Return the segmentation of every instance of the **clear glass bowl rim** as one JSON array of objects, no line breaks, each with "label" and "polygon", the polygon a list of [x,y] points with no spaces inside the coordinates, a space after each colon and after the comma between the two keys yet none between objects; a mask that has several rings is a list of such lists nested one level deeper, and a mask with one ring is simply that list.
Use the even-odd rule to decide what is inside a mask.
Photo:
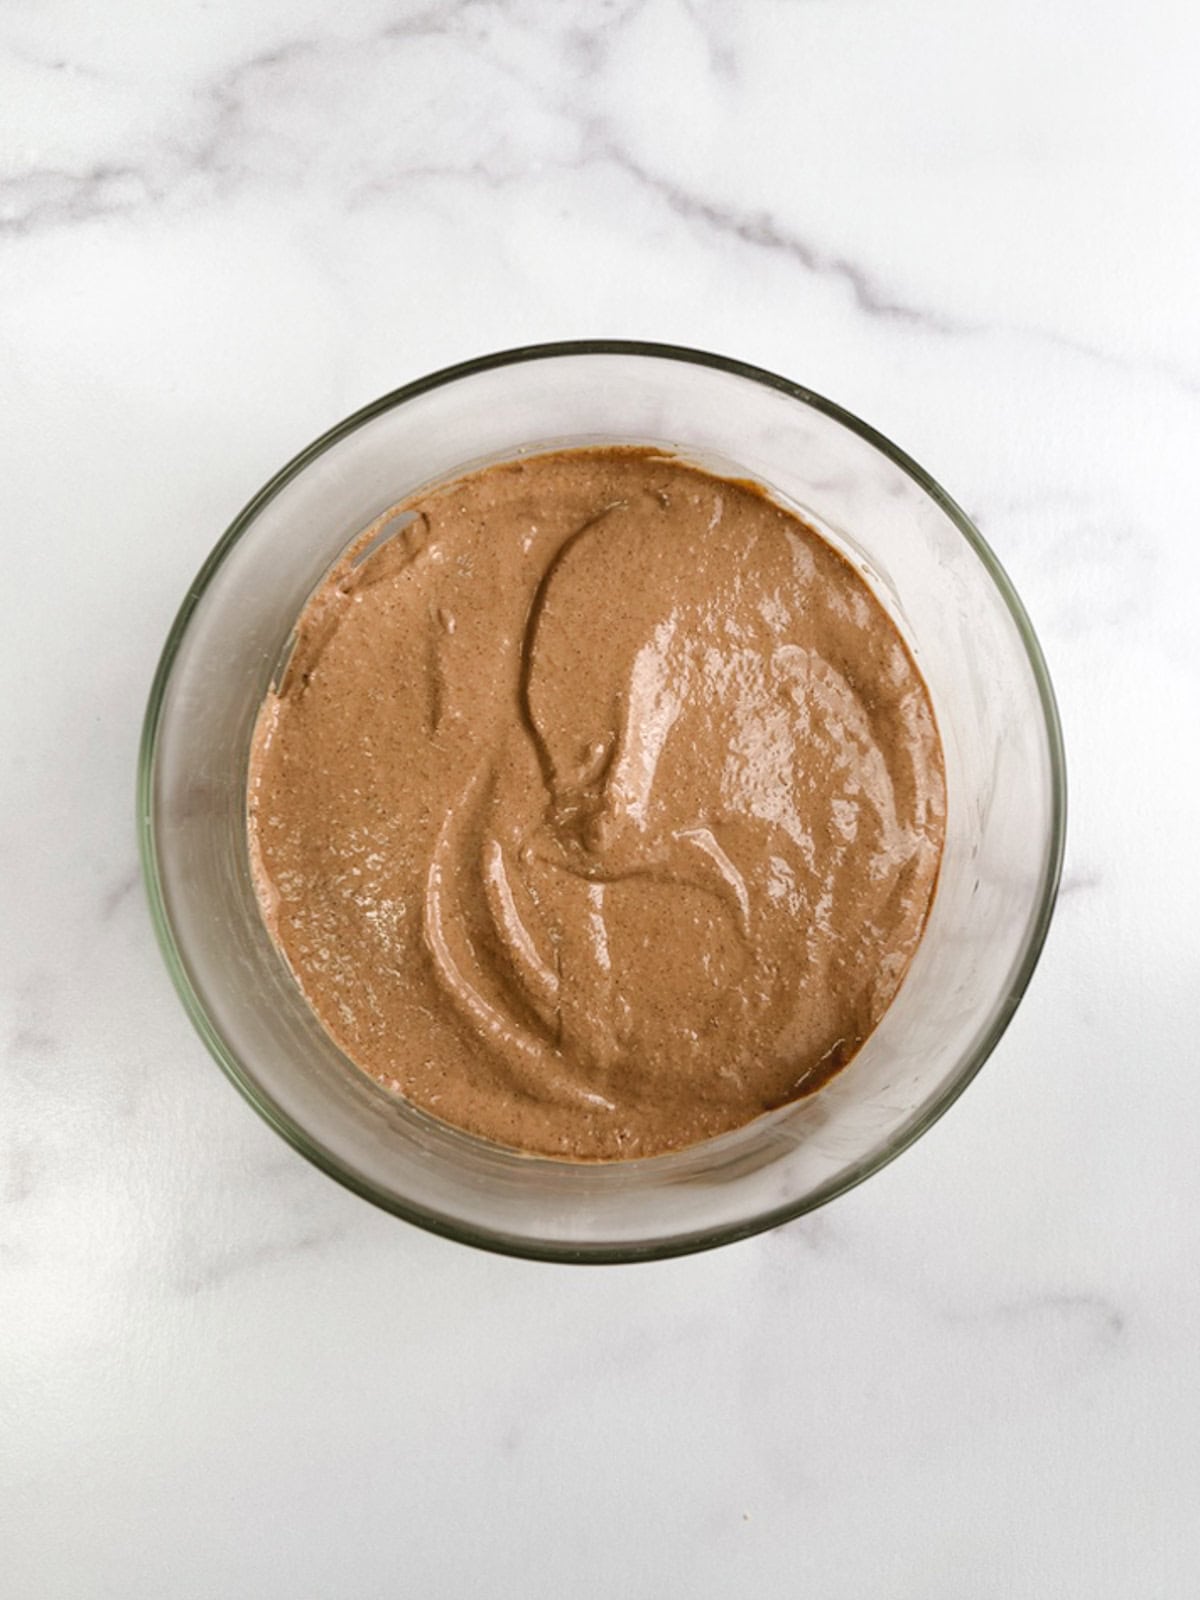
[{"label": "clear glass bowl rim", "polygon": [[[1054,913],[1065,850],[1067,795],[1065,756],[1060,718],[1046,662],[1028,614],[1004,568],[968,515],[928,472],[883,434],[842,407],[811,390],[761,367],[690,347],[640,340],[590,339],[519,346],[448,366],[386,393],[333,426],[285,464],[242,509],[214,547],[191,584],[168,633],[150,690],[139,749],[137,781],[137,830],[141,866],[155,933],[173,984],[196,1031],[231,1082],[271,1127],[313,1164],[348,1189],[390,1213],[441,1236],[501,1254],[561,1262],[620,1263],[676,1257],[730,1243],[777,1226],[824,1205],[870,1177],[919,1139],[951,1106],[983,1066],[1007,1028],[1037,966]],[[643,357],[708,367],[777,390],[855,432],[908,475],[934,501],[973,548],[1011,614],[1033,674],[1045,722],[1051,773],[1051,820],[1040,888],[1021,958],[1004,1001],[990,1026],[923,1108],[882,1147],[802,1198],[731,1224],[649,1242],[570,1246],[481,1230],[410,1203],[367,1180],[278,1107],[224,1041],[190,981],[166,908],[160,875],[153,801],[153,779],[163,707],[173,667],[193,614],[218,569],[270,500],[312,463],[363,424],[427,392],[486,371],[539,360],[593,355]]]}]

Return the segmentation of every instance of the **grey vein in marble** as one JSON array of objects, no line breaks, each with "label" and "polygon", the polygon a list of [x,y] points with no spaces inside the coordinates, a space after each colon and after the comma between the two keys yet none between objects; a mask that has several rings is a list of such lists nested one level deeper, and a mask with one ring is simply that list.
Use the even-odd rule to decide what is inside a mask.
[{"label": "grey vein in marble", "polygon": [[0,1204],[18,1204],[30,1198],[35,1191],[45,1166],[44,1153],[32,1139],[13,1137],[8,1141],[0,1168]]},{"label": "grey vein in marble", "polygon": [[1034,1293],[975,1312],[951,1314],[947,1320],[960,1323],[1022,1324],[1045,1320],[1061,1322],[1084,1330],[1101,1346],[1114,1347],[1124,1339],[1128,1326],[1126,1314],[1112,1299],[1102,1293],[1061,1291]]},{"label": "grey vein in marble", "polygon": [[148,184],[144,170],[131,164],[102,162],[78,172],[54,168],[44,168],[0,178],[0,236],[23,237],[47,228],[74,225],[107,216],[139,212],[158,197]]},{"label": "grey vein in marble", "polygon": [[1062,876],[1059,887],[1059,898],[1073,897],[1087,893],[1102,886],[1103,880],[1102,875],[1097,871],[1085,868],[1067,869]]},{"label": "grey vein in marble", "polygon": [[134,866],[124,871],[120,876],[105,892],[101,898],[99,909],[99,921],[106,923],[110,921],[134,892],[140,880],[140,869]]},{"label": "grey vein in marble", "polygon": [[901,323],[947,337],[1004,336],[1031,340],[1115,369],[1155,376],[1193,397],[1200,394],[1200,377],[1175,364],[1153,359],[1123,356],[1055,331],[996,320],[974,321],[925,307],[889,294],[870,271],[841,254],[821,247],[779,224],[769,211],[742,212],[725,205],[719,205],[650,170],[617,145],[609,142],[591,159],[608,163],[657,195],[673,213],[686,222],[698,222],[719,233],[756,248],[781,253],[811,274],[840,281],[849,289],[856,309],[871,317]]},{"label": "grey vein in marble", "polygon": [[968,326],[948,319],[936,312],[907,304],[887,294],[869,272],[838,253],[823,250],[794,232],[783,229],[768,211],[743,213],[715,204],[663,177],[652,173],[616,144],[608,144],[598,157],[654,192],[683,221],[701,223],[718,232],[758,248],[783,253],[812,275],[833,277],[848,286],[856,306],[867,315],[904,322],[942,333],[973,331]]},{"label": "grey vein in marble", "polygon": [[193,1295],[222,1288],[229,1280],[256,1269],[285,1261],[295,1256],[309,1255],[339,1242],[346,1236],[347,1228],[343,1225],[332,1225],[324,1228],[314,1227],[288,1237],[258,1241],[248,1245],[227,1244],[218,1254],[202,1254],[193,1243],[190,1249],[185,1244],[179,1251],[181,1261],[174,1278],[174,1288],[183,1295]]}]

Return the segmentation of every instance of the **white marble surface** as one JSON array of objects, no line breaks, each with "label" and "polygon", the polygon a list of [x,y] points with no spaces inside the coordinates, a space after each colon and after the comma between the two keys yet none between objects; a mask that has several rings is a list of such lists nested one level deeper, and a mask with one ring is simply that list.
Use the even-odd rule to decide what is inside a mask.
[{"label": "white marble surface", "polygon": [[[1192,1597],[1200,1580],[1200,876],[1196,846],[1200,718],[1200,20],[1187,3],[804,0],[542,0],[216,0],[182,5],[13,0],[0,13],[0,532],[4,562],[0,1140],[0,1591],[9,1598],[819,1596],[823,1600]],[[132,786],[139,718],[162,637],[192,574],[229,518],[279,463],[340,415],[420,372],[506,344],[597,334],[678,340],[762,362],[842,401],[907,446],[976,514],[1031,606],[1061,695],[1074,792],[1066,890],[1034,987],[992,1063],[952,1113],[896,1165],[811,1219],[705,1257],[628,1270],[555,1268],[493,1258],[420,1234],[337,1189],[250,1115],[191,1033],[155,950],[135,869]]]}]

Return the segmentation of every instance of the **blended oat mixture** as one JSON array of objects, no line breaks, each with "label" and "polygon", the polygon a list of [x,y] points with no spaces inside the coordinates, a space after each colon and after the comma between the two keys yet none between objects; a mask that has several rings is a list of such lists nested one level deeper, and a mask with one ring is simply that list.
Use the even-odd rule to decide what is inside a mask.
[{"label": "blended oat mixture", "polygon": [[567,1159],[618,1159],[662,1153],[717,1135],[814,1090],[853,1057],[893,999],[921,937],[936,882],[945,827],[945,766],[927,689],[898,632],[859,574],[813,530],[751,483],[724,479],[652,450],[629,447],[562,451],[495,464],[398,506],[357,539],[305,608],[284,680],[261,708],[248,782],[251,855],[264,919],[326,1031],[365,1073],[442,1120],[504,1145]]}]

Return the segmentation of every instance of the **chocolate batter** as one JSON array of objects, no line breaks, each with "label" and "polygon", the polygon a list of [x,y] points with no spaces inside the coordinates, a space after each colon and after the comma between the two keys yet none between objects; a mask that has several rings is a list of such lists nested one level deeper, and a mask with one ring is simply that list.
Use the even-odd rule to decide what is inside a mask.
[{"label": "chocolate batter", "polygon": [[283,681],[261,708],[248,781],[251,855],[265,921],[323,1026],[364,1072],[439,1118],[504,1145],[567,1159],[615,1159],[658,1154],[714,1136],[815,1089],[852,1058],[894,997],[923,931],[938,871],[945,821],[944,763],[927,690],[897,630],[858,574],[819,535],[751,484],[726,480],[645,448],[561,451],[490,466],[392,510],[356,541],[305,608]]}]

